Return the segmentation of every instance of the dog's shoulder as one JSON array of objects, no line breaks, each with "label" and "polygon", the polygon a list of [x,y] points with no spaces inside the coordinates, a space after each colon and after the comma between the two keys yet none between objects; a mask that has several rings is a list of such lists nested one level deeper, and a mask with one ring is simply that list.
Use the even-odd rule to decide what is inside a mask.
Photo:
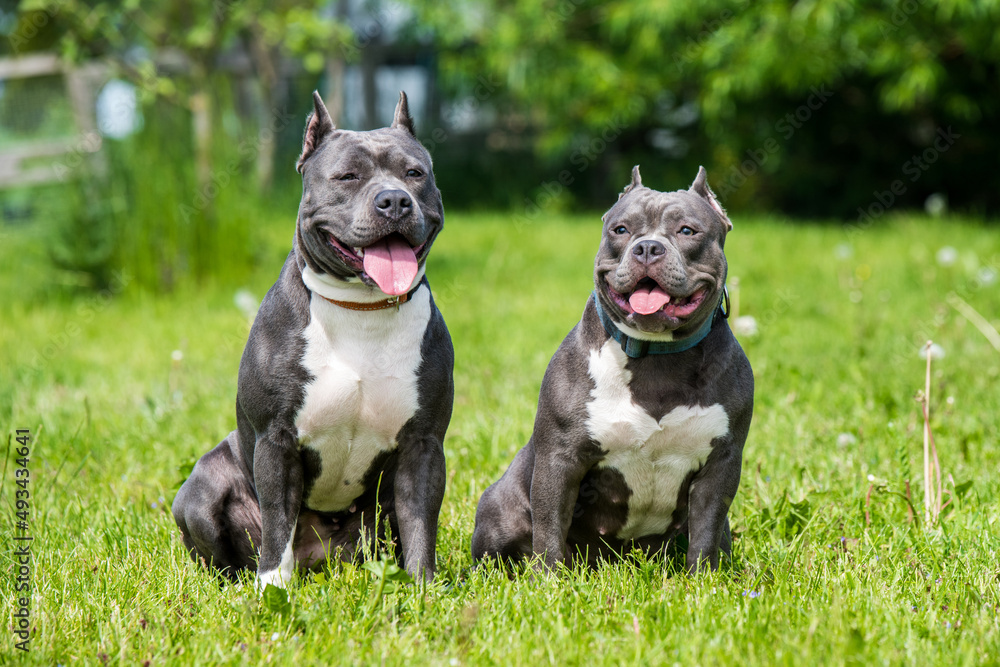
[{"label": "dog's shoulder", "polygon": [[310,380],[309,374],[301,363],[306,347],[304,332],[309,322],[309,293],[302,282],[297,255],[294,250],[289,253],[278,279],[263,298],[252,326],[240,363],[238,385],[239,401],[250,417],[256,415],[258,423],[265,413],[273,412],[293,414],[303,399],[301,388]]}]

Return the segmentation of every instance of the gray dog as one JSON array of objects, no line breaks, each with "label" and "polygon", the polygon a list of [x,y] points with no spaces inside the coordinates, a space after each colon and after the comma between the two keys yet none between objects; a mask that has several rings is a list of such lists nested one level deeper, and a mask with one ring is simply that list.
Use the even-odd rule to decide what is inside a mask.
[{"label": "gray dog", "polygon": [[514,561],[537,553],[548,566],[582,557],[593,566],[601,558],[623,554],[636,547],[649,553],[662,551],[681,533],[688,536],[687,565],[690,571],[719,566],[720,550],[730,554],[731,542],[727,513],[740,481],[742,452],[752,416],[753,376],[749,363],[730,330],[723,307],[727,269],[723,248],[731,223],[708,186],[703,167],[689,190],[663,193],[642,186],[638,166],[618,202],[603,217],[603,237],[595,261],[595,293],[587,302],[580,324],[574,327],[553,356],[542,382],[533,434],[499,481],[486,490],[478,505],[472,549],[475,559],[491,557]]},{"label": "gray dog", "polygon": [[304,182],[293,247],[278,278],[262,302],[240,363],[236,407],[237,429],[201,458],[173,501],[172,510],[189,552],[233,579],[243,569],[257,570],[257,586],[286,584],[296,568],[317,568],[328,555],[354,556],[362,539],[383,536],[386,519],[397,539],[397,555],[412,576],[434,576],[437,523],[445,486],[445,462],[442,443],[451,416],[453,397],[453,347],[424,275],[424,261],[443,224],[443,208],[432,170],[431,157],[415,137],[405,94],[401,94],[391,127],[367,132],[336,130],[319,94],[314,93],[314,111],[308,122],[298,167]]}]

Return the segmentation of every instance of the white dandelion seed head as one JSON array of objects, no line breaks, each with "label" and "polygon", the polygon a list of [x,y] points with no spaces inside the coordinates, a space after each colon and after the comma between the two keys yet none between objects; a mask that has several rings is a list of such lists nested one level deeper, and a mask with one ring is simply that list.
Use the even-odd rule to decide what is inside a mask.
[{"label": "white dandelion seed head", "polygon": [[953,246],[943,246],[936,254],[936,259],[939,265],[947,267],[954,265],[958,258],[958,252]]},{"label": "white dandelion seed head", "polygon": [[[929,352],[932,359],[940,359],[945,357],[946,355],[945,349],[937,343],[932,343]],[[919,353],[920,359],[926,359],[928,354],[928,350],[926,345],[920,347]]]}]

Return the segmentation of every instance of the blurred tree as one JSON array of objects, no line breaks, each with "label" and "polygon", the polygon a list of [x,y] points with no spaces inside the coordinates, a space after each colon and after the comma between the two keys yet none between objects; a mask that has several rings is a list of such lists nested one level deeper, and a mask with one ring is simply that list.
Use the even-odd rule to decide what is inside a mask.
[{"label": "blurred tree", "polygon": [[[349,29],[321,9],[326,3],[321,0],[294,1],[236,0],[215,0],[211,2],[132,0],[117,2],[98,0],[22,0],[20,7],[23,22],[57,26],[60,33],[59,47],[64,57],[71,61],[104,57],[139,87],[144,102],[160,99],[173,101],[191,112],[195,152],[195,166],[199,190],[209,194],[213,170],[213,129],[221,123],[221,111],[212,92],[219,82],[212,80],[227,56],[247,55],[258,90],[257,124],[263,128],[286,108],[287,92],[281,70],[285,58],[299,59],[309,71],[320,72],[334,47],[351,39]],[[271,184],[275,143],[275,132],[261,132],[256,152],[258,185],[265,190]]]},{"label": "blurred tree", "polygon": [[[662,148],[660,156],[683,161],[685,172],[703,160],[730,184],[727,199],[742,205],[778,203],[798,212],[847,215],[873,188],[883,189],[901,173],[913,151],[926,151],[949,125],[964,139],[940,159],[947,169],[936,169],[908,191],[909,203],[921,204],[926,193],[940,187],[969,207],[1000,209],[1000,194],[979,184],[982,174],[994,171],[1000,143],[993,128],[1000,117],[1000,2],[994,0],[709,0],[695,3],[669,0],[415,0],[449,51],[442,56],[443,73],[470,86],[481,76],[497,80],[495,104],[511,101],[529,113],[541,153],[569,155],[575,145],[625,124],[610,152],[629,150],[629,141]],[[684,145],[703,148],[710,153],[684,160]],[[698,121],[685,130],[678,121],[691,118],[687,104],[693,104]]]},{"label": "blurred tree", "polygon": [[[73,183],[42,199],[52,204],[52,215],[39,217],[52,227],[54,267],[80,276],[79,284],[101,286],[114,269],[127,271],[136,287],[166,290],[191,279],[239,280],[259,257],[259,228],[273,217],[270,206],[285,195],[277,187],[269,192],[278,135],[301,119],[298,97],[287,107],[288,85],[304,67],[315,80],[337,48],[348,56],[353,35],[319,0],[265,2],[261,0],[216,0],[206,3],[141,0],[21,0],[16,20],[0,7],[0,20],[15,55],[37,50],[58,51],[69,63],[101,61],[111,65],[112,74],[135,83],[143,119],[142,130],[125,140],[104,142],[102,153],[111,168],[101,172],[85,161],[68,174]],[[119,98],[116,104],[136,104]]]}]

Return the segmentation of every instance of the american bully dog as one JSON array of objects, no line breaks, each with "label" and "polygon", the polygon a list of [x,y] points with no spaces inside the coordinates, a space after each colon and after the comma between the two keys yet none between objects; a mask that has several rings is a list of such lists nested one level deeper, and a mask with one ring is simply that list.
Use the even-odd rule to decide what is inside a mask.
[{"label": "american bully dog", "polygon": [[730,554],[731,540],[727,513],[740,481],[742,452],[752,417],[753,377],[749,363],[727,324],[724,305],[727,262],[722,248],[732,223],[708,186],[703,167],[688,190],[661,193],[643,186],[638,167],[617,203],[603,217],[603,237],[595,260],[595,287],[581,318],[552,357],[542,383],[533,433],[500,480],[487,489],[479,502],[472,544],[473,557],[515,561],[537,554],[547,566],[583,558],[590,564],[637,549],[650,553],[661,552],[681,534],[687,537],[686,564],[690,571],[719,566],[720,551]]},{"label": "american bully dog", "polygon": [[443,224],[443,208],[432,170],[431,156],[415,137],[405,94],[401,94],[391,127],[361,133],[336,129],[320,96],[314,92],[314,110],[308,121],[297,169],[302,174],[303,190],[292,248],[277,280],[261,303],[239,366],[235,430],[199,460],[173,502],[172,510],[190,554],[234,580],[240,570],[256,571],[257,587],[286,584],[297,568],[318,568],[327,557],[353,558],[362,542],[385,538],[384,524],[389,523],[397,556],[411,575],[429,579],[434,575],[437,522],[445,486],[445,461],[442,445],[453,406],[453,347],[424,273],[427,256]]}]

